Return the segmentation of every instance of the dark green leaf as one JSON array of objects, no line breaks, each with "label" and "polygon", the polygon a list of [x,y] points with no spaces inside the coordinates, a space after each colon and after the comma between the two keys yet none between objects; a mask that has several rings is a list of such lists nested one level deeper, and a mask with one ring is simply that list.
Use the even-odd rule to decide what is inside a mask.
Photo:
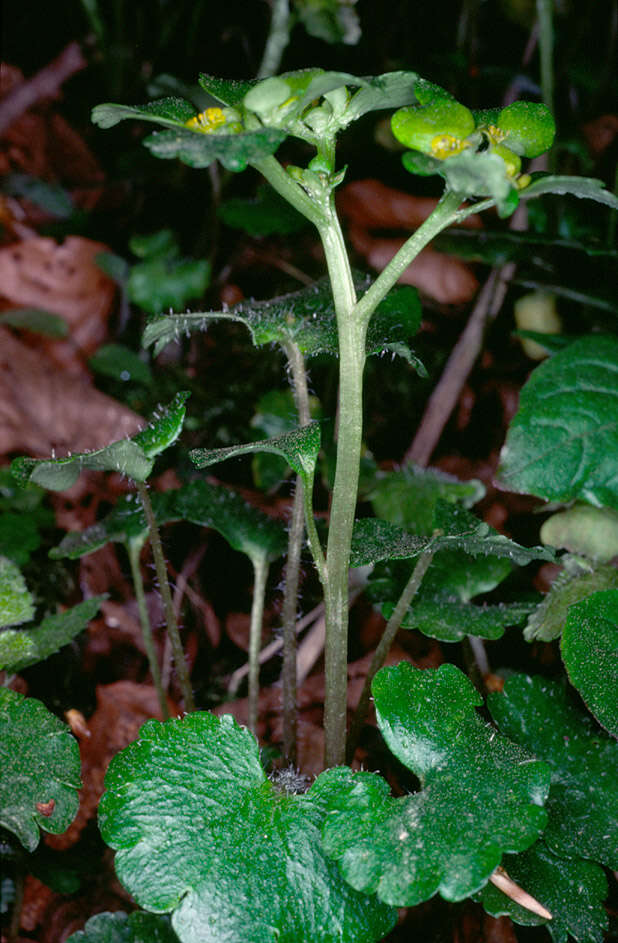
[{"label": "dark green leaf", "polygon": [[13,512],[5,512],[0,515],[0,557],[7,557],[20,567],[29,561],[31,554],[41,545],[41,539],[39,531],[39,523],[35,514],[26,515]]},{"label": "dark green leaf", "polygon": [[376,675],[372,687],[380,730],[393,753],[420,778],[422,787],[418,793],[391,799],[386,781],[374,774],[333,769],[319,778],[337,777],[339,789],[334,790],[323,832],[326,853],[338,860],[344,877],[353,886],[396,906],[413,906],[439,893],[448,900],[461,900],[483,887],[506,851],[522,851],[535,841],[547,820],[542,806],[549,788],[549,769],[484,723],[475,710],[483,701],[466,677],[451,664],[436,670],[421,670],[406,663],[383,669]]},{"label": "dark green leaf", "polygon": [[[468,635],[493,640],[501,637],[507,627],[520,624],[534,607],[534,603],[519,603],[488,605],[479,606],[440,597],[415,599],[401,623],[401,629],[417,629],[427,636],[446,642],[458,642]],[[384,617],[388,619],[394,609],[394,603],[387,603],[382,608]]]},{"label": "dark green leaf", "polygon": [[21,671],[25,668],[44,660],[68,643],[84,629],[96,614],[104,597],[99,596],[88,599],[68,610],[46,617],[37,628],[7,629],[0,633],[0,668],[12,673]]},{"label": "dark green leaf", "polygon": [[40,208],[47,213],[59,219],[66,219],[70,217],[74,208],[72,197],[64,187],[26,174],[11,173],[3,175],[3,190],[12,195],[26,198],[29,202]]},{"label": "dark green leaf", "polygon": [[593,863],[576,858],[569,860],[555,856],[541,840],[520,855],[506,855],[503,860],[503,866],[509,876],[549,910],[553,918],[550,922],[519,905],[492,884],[487,884],[481,893],[480,899],[486,911],[496,917],[506,915],[519,924],[526,926],[546,925],[555,943],[567,943],[569,936],[580,943],[602,943],[608,922],[603,902],[607,894],[607,882],[603,870]]},{"label": "dark green leaf", "polygon": [[598,179],[575,176],[543,175],[535,176],[530,185],[520,191],[520,199],[534,198],[546,193],[570,195],[585,199],[590,199],[604,204],[614,209],[618,209],[618,197],[605,189],[604,181]]},{"label": "dark green leaf", "polygon": [[519,409],[512,422],[501,455],[499,482],[503,488],[536,495],[550,501],[566,503],[579,499],[597,506],[618,507],[618,338],[595,335],[579,339],[536,368],[521,392]]},{"label": "dark green leaf", "polygon": [[7,688],[0,688],[0,765],[3,773],[0,782],[0,825],[14,834],[28,851],[33,851],[39,843],[39,828],[58,835],[66,830],[75,816],[79,805],[78,792],[80,785],[80,759],[78,745],[67,726],[56,717],[38,700],[24,697]]},{"label": "dark green leaf", "polygon": [[33,598],[17,565],[5,557],[0,557],[0,627],[16,625],[29,621],[34,617],[34,603]]},{"label": "dark green leaf", "polygon": [[441,161],[428,155],[424,154],[419,151],[407,151],[402,156],[402,163],[406,170],[411,173],[423,176],[428,176],[438,174],[441,168]]},{"label": "dark green leaf", "polygon": [[65,943],[178,943],[178,938],[165,917],[136,911],[128,915],[121,911],[113,912],[99,913],[88,920],[83,930],[74,932]]},{"label": "dark green leaf", "polygon": [[286,136],[286,132],[277,128],[263,127],[258,130],[235,133],[205,134],[180,127],[153,133],[145,138],[143,144],[157,157],[166,159],[177,158],[190,167],[205,168],[218,159],[226,169],[236,172],[245,170],[247,165],[274,154]]},{"label": "dark green leaf", "polygon": [[618,588],[602,592],[598,592],[570,607],[561,640],[562,655],[571,683],[576,687],[589,709],[605,729],[618,738]]},{"label": "dark green leaf", "polygon": [[329,796],[315,784],[304,796],[281,792],[264,776],[255,739],[229,716],[220,718],[201,712],[162,724],[150,721],[142,727],[139,739],[113,758],[106,776],[106,789],[98,813],[103,838],[117,851],[115,866],[120,880],[141,906],[160,913],[172,911],[172,924],[182,943],[203,943],[206,932],[211,940],[248,940],[248,933],[252,943],[298,943],[299,939],[313,943],[369,943],[382,938],[395,923],[395,913],[377,901],[354,892],[340,877],[336,867],[323,858],[319,835]]},{"label": "dark green leaf", "polygon": [[4,309],[0,314],[0,324],[7,324],[14,327],[45,335],[54,338],[62,338],[68,335],[69,329],[66,321],[63,317],[45,310],[33,308]]},{"label": "dark green leaf", "polygon": [[89,361],[89,365],[96,373],[126,382],[131,381],[148,385],[152,383],[152,373],[147,363],[143,362],[137,354],[129,348],[121,344],[107,344],[99,348]]},{"label": "dark green leaf", "polygon": [[99,252],[95,257],[95,261],[98,267],[122,288],[124,288],[126,284],[130,270],[129,264],[123,257],[111,252]]},{"label": "dark green leaf", "polygon": [[62,491],[74,484],[83,469],[117,471],[139,481],[144,481],[150,473],[154,464],[154,458],[176,441],[181,432],[185,414],[185,402],[190,394],[180,391],[168,405],[155,412],[149,424],[130,439],[116,441],[105,447],[96,451],[80,453],[63,458],[38,460],[29,458],[17,458],[12,462],[11,470],[16,480],[22,484],[33,482],[51,490]]},{"label": "dark green leaf", "polygon": [[104,129],[111,128],[124,119],[137,119],[149,121],[173,127],[182,126],[196,114],[194,106],[186,100],[176,97],[169,97],[138,106],[131,106],[109,103],[102,104],[94,107],[91,115],[93,123]]},{"label": "dark green leaf", "polygon": [[548,763],[552,770],[552,785],[547,807],[549,818],[544,840],[555,854],[569,858],[583,857],[615,869],[618,865],[618,818],[615,813],[618,801],[618,743],[599,729],[592,719],[570,703],[564,685],[539,677],[516,675],[507,679],[503,692],[490,694],[487,705],[502,732]]},{"label": "dark green leaf", "polygon": [[548,593],[529,619],[523,634],[527,641],[537,640],[548,642],[560,637],[566,621],[569,607],[596,592],[618,587],[618,570],[612,566],[593,566],[578,559],[567,557],[560,558],[564,568],[553,581]]},{"label": "dark green leaf", "polygon": [[246,444],[216,449],[195,449],[190,452],[191,459],[198,468],[204,468],[235,456],[258,452],[266,452],[282,456],[296,474],[300,475],[307,486],[312,482],[320,446],[320,423],[313,422],[308,425],[279,436]]},{"label": "dark green leaf", "polygon": [[223,79],[203,73],[199,77],[199,84],[207,93],[223,104],[232,107],[237,107],[241,105],[246,94],[256,85],[258,80],[233,80]]},{"label": "dark green leaf", "polygon": [[210,277],[210,264],[207,259],[191,260],[183,260],[177,257],[175,251],[148,256],[144,261],[131,267],[127,285],[127,289],[130,300],[151,314],[182,308],[191,300],[202,297],[208,285]]},{"label": "dark green leaf", "polygon": [[238,197],[228,199],[219,207],[218,215],[228,226],[243,230],[253,237],[262,237],[272,235],[289,235],[299,231],[308,225],[307,220],[269,186],[265,184],[258,188],[255,199]]}]

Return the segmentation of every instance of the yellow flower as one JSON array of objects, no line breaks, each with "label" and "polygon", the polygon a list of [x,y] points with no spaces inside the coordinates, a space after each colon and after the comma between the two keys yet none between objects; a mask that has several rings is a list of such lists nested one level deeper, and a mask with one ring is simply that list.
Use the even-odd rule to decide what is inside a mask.
[{"label": "yellow flower", "polygon": [[211,107],[185,122],[185,126],[192,130],[204,133],[211,133],[221,126],[226,123],[226,117],[222,109],[218,107]]}]

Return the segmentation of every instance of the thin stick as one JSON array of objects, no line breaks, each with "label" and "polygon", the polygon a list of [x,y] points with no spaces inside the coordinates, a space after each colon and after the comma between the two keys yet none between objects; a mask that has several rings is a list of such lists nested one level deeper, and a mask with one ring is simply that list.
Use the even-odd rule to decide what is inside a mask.
[{"label": "thin stick", "polygon": [[167,701],[161,679],[161,675],[155,648],[152,630],[147,607],[139,558],[141,546],[137,541],[127,541],[127,548],[130,564],[133,584],[138,610],[143,640],[149,664],[150,671],[164,720],[170,718]]},{"label": "thin stick", "polygon": [[136,488],[143,506],[149,530],[150,542],[166,618],[167,630],[170,640],[178,678],[184,701],[184,705],[187,712],[193,711],[195,707],[190,680],[172,600],[165,561],[158,528],[146,484],[142,482],[136,481]]},{"label": "thin stick", "polygon": [[489,880],[500,890],[507,896],[521,906],[534,913],[548,920],[552,920],[552,914],[541,904],[533,897],[512,880],[503,868],[498,867],[490,877]]},{"label": "thin stick", "polygon": [[269,566],[265,556],[259,556],[252,559],[254,571],[254,583],[250,625],[249,659],[248,700],[248,728],[257,736],[257,727],[259,692],[259,658],[261,643],[265,593]]},{"label": "thin stick", "polygon": [[388,622],[372,659],[355,713],[351,722],[346,754],[347,762],[351,764],[367,713],[371,694],[371,684],[375,675],[384,663],[398,630],[411,602],[418,590],[434,555],[434,550],[428,549],[421,554]]},{"label": "thin stick", "polygon": [[271,22],[268,36],[266,42],[262,60],[257,73],[257,78],[262,79],[274,75],[279,69],[283,54],[289,42],[291,25],[290,18],[289,0],[271,0],[272,10]]}]

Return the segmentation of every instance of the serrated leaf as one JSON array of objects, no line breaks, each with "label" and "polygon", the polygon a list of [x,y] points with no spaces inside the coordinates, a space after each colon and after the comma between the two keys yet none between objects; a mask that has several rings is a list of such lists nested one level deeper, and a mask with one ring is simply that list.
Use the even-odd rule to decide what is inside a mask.
[{"label": "serrated leaf", "polygon": [[4,309],[0,314],[0,324],[7,324],[13,327],[27,330],[54,338],[65,338],[69,332],[69,328],[65,319],[59,315],[45,310],[34,308]]},{"label": "serrated leaf", "polygon": [[[153,344],[155,356],[170,342],[177,339],[183,334],[206,330],[211,320],[230,320],[242,322],[249,330],[256,346],[276,343],[283,346],[293,341],[306,358],[324,353],[338,355],[337,322],[329,279],[325,277],[307,288],[264,302],[242,301],[228,311],[191,313],[165,316],[150,321],[145,330],[142,342],[145,348]],[[409,347],[409,342],[420,326],[421,310],[417,292],[409,286],[399,286],[392,291],[377,308],[368,329],[366,349],[367,355],[389,351],[404,357],[421,373],[424,369]],[[368,277],[356,274],[355,283],[358,290],[365,290],[370,284]]]},{"label": "serrated leaf", "polygon": [[246,554],[253,561],[260,559],[271,561],[283,555],[287,547],[287,532],[282,522],[272,518],[246,502],[240,495],[225,487],[213,486],[204,481],[194,481],[175,492],[174,505],[178,518],[203,526],[212,527],[222,534],[234,549]]},{"label": "serrated leaf", "polygon": [[[535,606],[535,603],[518,603],[487,605],[474,605],[438,596],[434,598],[416,598],[401,622],[401,629],[417,629],[427,636],[446,642],[459,642],[467,635],[493,640],[501,637],[507,627],[521,624]],[[382,613],[387,620],[395,609],[395,602],[382,605]]]},{"label": "serrated leaf", "polygon": [[411,463],[395,471],[387,472],[379,472],[367,496],[371,503],[376,516],[406,527],[410,532],[425,536],[430,535],[434,527],[434,518],[436,503],[439,499],[452,503],[460,503],[468,509],[482,499],[485,493],[485,488],[480,480],[462,481],[438,469],[425,469]]},{"label": "serrated leaf", "polygon": [[86,627],[88,623],[97,613],[102,601],[105,597],[100,596],[88,599],[66,611],[46,617],[37,628],[16,629],[8,629],[0,633],[0,668],[12,673],[20,671],[47,658],[68,643]]},{"label": "serrated leaf", "polygon": [[142,727],[139,739],[113,758],[105,778],[106,790],[98,810],[102,836],[117,852],[115,864],[118,877],[142,907],[160,913],[172,911],[172,924],[182,943],[203,943],[207,940],[246,940],[249,926],[252,943],[297,943],[300,939],[320,943],[360,943],[381,939],[395,923],[395,913],[379,902],[353,891],[340,877],[336,867],[326,860],[320,848],[319,831],[326,813],[324,792],[314,787],[303,796],[279,792],[262,771],[256,740],[229,715],[221,718],[200,711],[163,724],[150,721]]},{"label": "serrated leaf", "polygon": [[490,694],[488,706],[501,731],[548,763],[552,770],[552,786],[547,806],[549,817],[544,839],[553,853],[568,858],[587,858],[615,869],[618,865],[618,743],[598,728],[591,718],[572,704],[563,685],[540,677],[514,675],[506,680],[503,692]]},{"label": "serrated leaf", "polygon": [[179,158],[182,162],[193,168],[205,168],[218,159],[226,169],[235,172],[242,172],[249,164],[274,154],[286,136],[286,132],[276,128],[264,127],[257,130],[234,133],[210,134],[199,133],[183,128],[171,129],[155,132],[144,139],[143,144],[157,157],[165,159]]},{"label": "serrated leaf", "polygon": [[501,455],[498,482],[503,488],[531,494],[562,503],[581,500],[596,506],[618,507],[618,338],[595,335],[581,338],[536,368],[521,392],[519,409],[511,423]]},{"label": "serrated leaf", "polygon": [[165,917],[136,911],[128,915],[120,910],[113,913],[108,912],[96,914],[87,921],[83,930],[74,932],[65,943],[178,943],[178,938]]},{"label": "serrated leaf", "polygon": [[618,589],[611,589],[603,592],[597,592],[569,607],[566,623],[562,634],[561,649],[563,659],[570,681],[579,692],[587,706],[602,726],[618,739]]},{"label": "serrated leaf", "polygon": [[430,537],[420,537],[390,522],[371,518],[355,521],[352,541],[351,566],[362,566],[385,560],[414,558],[427,550],[458,550],[474,556],[494,556],[508,559],[521,567],[535,560],[555,561],[555,555],[551,549],[542,547],[525,548],[501,534],[466,510],[439,501],[434,516],[434,523],[440,533]]},{"label": "serrated leaf", "polygon": [[190,102],[178,97],[167,97],[144,105],[132,106],[110,103],[106,103],[95,106],[92,110],[91,118],[94,124],[103,129],[108,129],[127,119],[139,119],[173,127],[182,126],[196,114],[195,108]]},{"label": "serrated leaf", "polygon": [[549,910],[553,918],[550,922],[518,904],[491,883],[486,885],[480,896],[480,901],[487,912],[496,917],[506,915],[519,924],[526,926],[546,925],[555,943],[567,943],[569,936],[579,943],[602,943],[609,922],[603,903],[607,893],[607,882],[603,870],[594,863],[576,858],[569,860],[554,855],[541,840],[520,855],[506,855],[503,860],[503,866],[509,876]]},{"label": "serrated leaf", "polygon": [[295,473],[301,476],[305,485],[309,486],[313,478],[320,448],[320,425],[316,421],[309,424],[278,436],[245,444],[215,449],[195,449],[190,452],[191,459],[198,468],[204,468],[235,456],[260,452],[267,452],[283,457]]},{"label": "serrated leaf", "polygon": [[523,633],[527,641],[537,640],[548,642],[560,637],[566,622],[569,607],[596,592],[607,589],[618,588],[618,571],[614,566],[585,564],[580,560],[564,557],[560,560],[564,565],[563,569],[553,581],[548,592],[535,611],[531,614]]},{"label": "serrated leaf", "polygon": [[18,567],[13,561],[0,556],[0,627],[16,625],[29,621],[34,617],[34,601],[32,595],[27,588],[25,580]]},{"label": "serrated leaf", "polygon": [[546,193],[550,193],[575,196],[579,198],[590,199],[604,204],[614,209],[618,209],[618,197],[606,189],[603,181],[598,179],[575,176],[539,175],[525,188],[520,191],[520,199],[534,198]]},{"label": "serrated leaf", "polygon": [[387,781],[371,773],[354,774],[350,769],[329,771],[341,781],[331,803],[323,831],[324,850],[339,862],[343,875],[351,885],[396,906],[413,906],[439,893],[448,900],[461,900],[483,887],[505,852],[523,850],[536,840],[547,819],[542,805],[549,789],[549,769],[485,724],[474,709],[483,702],[469,680],[452,664],[424,671],[404,663],[378,672],[372,686],[380,730],[393,753],[421,779],[422,791],[399,798],[390,798]]},{"label": "serrated leaf", "polygon": [[78,746],[69,729],[38,700],[25,697],[7,688],[0,688],[0,764],[2,771],[0,782],[0,825],[14,834],[28,851],[33,851],[39,843],[39,828],[54,834],[60,834],[66,830],[75,816],[79,805],[78,792],[80,785],[80,758]]},{"label": "serrated leaf", "polygon": [[56,459],[34,459],[23,457],[12,460],[11,470],[16,480],[22,484],[33,482],[47,489],[61,491],[73,486],[83,469],[120,472],[137,481],[145,481],[152,470],[155,457],[176,441],[181,432],[185,414],[185,402],[190,394],[180,391],[168,405],[155,412],[150,423],[131,438],[117,441],[101,449]]}]

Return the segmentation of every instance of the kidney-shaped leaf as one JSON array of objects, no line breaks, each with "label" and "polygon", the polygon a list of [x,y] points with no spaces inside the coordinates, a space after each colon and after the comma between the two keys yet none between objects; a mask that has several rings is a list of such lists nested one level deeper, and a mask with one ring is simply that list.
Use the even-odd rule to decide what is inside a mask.
[{"label": "kidney-shaped leaf", "polygon": [[153,467],[155,457],[176,441],[182,429],[185,413],[185,402],[190,394],[179,391],[169,405],[155,412],[148,425],[130,438],[116,441],[101,449],[60,458],[39,460],[25,457],[14,459],[11,465],[12,475],[22,484],[33,482],[51,490],[62,491],[72,486],[83,469],[120,472],[137,481],[145,481]]},{"label": "kidney-shaped leaf", "polygon": [[550,770],[481,720],[475,709],[483,702],[473,686],[455,666],[446,664],[437,670],[421,670],[404,663],[378,672],[372,686],[379,726],[391,751],[421,779],[422,791],[399,798],[390,798],[387,783],[375,774],[338,770],[331,772],[340,778],[340,789],[333,795],[323,833],[325,851],[338,860],[344,876],[351,885],[396,906],[414,906],[438,892],[448,900],[460,900],[481,889],[499,863],[503,853],[525,850],[537,839],[545,824],[546,814],[542,806],[549,789]]},{"label": "kidney-shaped leaf", "polygon": [[137,911],[128,915],[120,910],[113,913],[107,912],[97,914],[88,920],[83,930],[77,931],[68,938],[66,943],[178,943],[178,938],[172,929],[167,918]]},{"label": "kidney-shaped leaf", "polygon": [[257,943],[298,943],[302,941],[350,943],[379,940],[394,924],[395,914],[389,907],[350,888],[320,850],[320,829],[326,815],[324,790],[296,796],[279,791],[265,776],[260,764],[256,739],[229,716],[219,718],[203,711],[163,723],[149,721],[141,730],[140,739],[113,758],[105,778],[106,791],[100,804],[99,821],[104,840],[117,850],[116,870],[120,880],[143,908],[159,913],[172,912],[172,924],[182,943],[204,943],[224,940]]},{"label": "kidney-shaped leaf", "polygon": [[581,338],[536,368],[521,392],[519,409],[512,422],[501,455],[499,482],[503,488],[536,495],[550,501],[568,502],[582,500],[596,506],[618,507],[618,337],[593,335]]},{"label": "kidney-shaped leaf", "polygon": [[479,898],[487,912],[496,917],[507,915],[516,923],[526,926],[546,925],[555,943],[567,943],[569,935],[579,943],[602,943],[608,924],[608,918],[603,904],[608,888],[604,872],[597,864],[577,858],[569,860],[558,857],[549,850],[542,840],[520,855],[506,855],[502,863],[508,875],[530,894],[553,915],[550,922],[515,902],[492,883],[486,885]]},{"label": "kidney-shaped leaf", "polygon": [[12,672],[20,671],[47,658],[69,642],[85,628],[90,620],[95,616],[104,597],[93,597],[65,611],[46,617],[37,628],[8,629],[0,633],[0,668]]},{"label": "kidney-shaped leaf", "polygon": [[550,818],[543,838],[554,853],[569,858],[583,857],[617,869],[618,860],[618,743],[598,728],[589,716],[570,703],[565,686],[536,676],[515,675],[507,679],[503,692],[491,694],[488,699],[489,708],[500,729],[508,736],[548,763],[552,770],[552,786],[547,806]]},{"label": "kidney-shaped leaf", "polygon": [[39,843],[39,828],[56,835],[65,832],[75,816],[79,805],[78,792],[80,785],[80,759],[78,745],[67,726],[54,715],[38,700],[25,697],[7,688],[0,688],[0,765],[2,772],[0,779],[0,826],[15,834],[27,851],[33,851]]},{"label": "kidney-shaped leaf", "polygon": [[[468,635],[493,640],[501,637],[507,627],[521,624],[535,606],[535,603],[521,603],[476,605],[438,596],[433,598],[416,598],[401,622],[401,629],[418,629],[426,636],[447,642],[458,642]],[[389,619],[395,607],[395,603],[385,603],[382,607],[382,612],[385,618]]]},{"label": "kidney-shaped leaf", "polygon": [[561,641],[562,656],[571,682],[578,690],[586,704],[602,726],[618,739],[618,588],[592,594],[574,605],[570,606]]}]

